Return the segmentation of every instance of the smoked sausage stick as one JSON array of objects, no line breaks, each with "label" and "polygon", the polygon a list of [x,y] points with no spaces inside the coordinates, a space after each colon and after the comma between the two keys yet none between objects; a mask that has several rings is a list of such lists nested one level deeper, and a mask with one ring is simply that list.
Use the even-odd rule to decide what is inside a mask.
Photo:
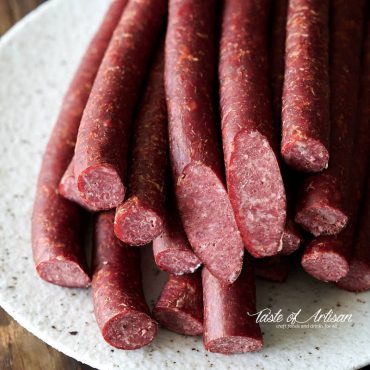
[{"label": "smoked sausage stick", "polygon": [[255,285],[254,272],[250,263],[245,265],[241,274],[234,284],[227,286],[224,285],[210,273],[208,269],[203,268],[202,273],[204,316],[204,328],[203,339],[206,350],[213,352],[227,354],[241,353],[255,351],[261,349],[263,344],[261,330],[256,320],[255,316],[250,316],[255,313],[256,308]]},{"label": "smoked sausage stick", "polygon": [[331,39],[330,72],[330,84],[331,88],[330,97],[331,129],[330,158],[328,169],[319,174],[312,175],[306,179],[297,207],[295,219],[302,227],[316,236],[321,235],[336,235],[346,226],[349,214],[345,198],[349,191],[350,173],[352,162],[352,154],[355,132],[361,62],[361,54],[365,1],[359,0],[352,2],[345,0],[332,0],[331,5],[331,26],[330,35]]},{"label": "smoked sausage stick", "polygon": [[117,25],[128,0],[114,0],[110,6],[99,28],[86,51],[64,98],[60,112],[52,132],[43,158],[38,180],[32,216],[32,250],[36,269],[41,278],[55,284],[70,287],[86,287],[91,282],[87,273],[82,245],[81,211],[78,206],[62,197],[58,192],[59,183],[72,159],[79,125],[87,101],[97,72],[113,32]]},{"label": "smoked sausage stick", "polygon": [[268,28],[269,2],[256,0],[247,1],[241,0],[225,0],[223,10],[219,67],[222,134],[228,192],[235,213],[236,221],[246,248],[255,258],[276,255],[281,249],[281,242],[286,220],[286,196],[277,155],[277,146],[273,121],[268,76],[267,32]]},{"label": "smoked sausage stick", "polygon": [[283,96],[282,121],[282,132],[281,153],[286,163],[297,170],[307,172],[318,172],[327,167],[329,158],[329,138],[330,130],[329,107],[329,80],[328,69],[329,35],[329,0],[290,0],[288,9]]},{"label": "smoked sausage stick", "polygon": [[336,236],[321,236],[316,238],[307,245],[302,256],[302,266],[307,272],[319,280],[330,281],[338,281],[340,287],[351,289],[356,289],[357,272],[356,268],[357,262],[355,241],[359,215],[359,211],[365,190],[365,185],[369,163],[370,147],[370,138],[369,134],[370,128],[370,22],[367,22],[366,36],[363,51],[360,95],[358,105],[355,141],[350,170],[349,186],[346,197],[346,208],[350,217],[347,227]]},{"label": "smoked sausage stick", "polygon": [[137,246],[148,244],[162,232],[164,221],[165,182],[167,163],[167,147],[168,143],[166,102],[164,88],[164,51],[162,46],[158,51],[150,73],[144,95],[140,105],[139,112],[135,120],[133,147],[130,160],[128,197],[116,210],[114,228],[116,236],[126,244]]},{"label": "smoked sausage stick", "polygon": [[[272,20],[270,46],[270,64],[269,62],[271,84],[272,102],[275,127],[279,138],[281,139],[281,127],[282,93],[284,80],[285,60],[285,50],[286,28],[288,4],[288,0],[276,0],[271,2]],[[283,174],[283,178],[285,178],[285,186],[287,209],[286,223],[282,239],[282,248],[279,255],[288,255],[297,250],[302,242],[302,236],[297,226],[293,220],[294,216],[294,211],[292,205],[296,201],[293,198],[293,185],[289,175],[289,169],[281,163]]]},{"label": "smoked sausage stick", "polygon": [[169,0],[169,16],[165,52],[165,85],[169,118],[169,139],[171,164],[178,208],[186,234],[194,251],[200,259],[215,276],[226,284],[232,284],[239,275],[242,267],[244,247],[236,223],[233,211],[227,194],[223,177],[222,162],[218,148],[213,101],[213,93],[216,59],[215,27],[216,23],[216,0]]},{"label": "smoked sausage stick", "polygon": [[158,322],[168,329],[177,333],[185,335],[201,335],[203,332],[203,307],[202,290],[201,275],[199,271],[192,274],[186,274],[179,276],[173,275],[169,275],[168,279],[162,291],[159,299],[153,311],[154,316]]},{"label": "smoked sausage stick", "polygon": [[272,101],[275,124],[279,127],[279,135],[281,135],[281,121],[282,99],[282,95],[284,79],[285,61],[286,22],[287,18],[288,0],[273,0],[271,5],[272,9],[272,24],[271,29],[270,52],[270,64],[269,66],[270,70],[272,97]]},{"label": "smoked sausage stick", "polygon": [[149,309],[145,301],[142,288],[140,261],[140,250],[136,248],[125,245],[115,236],[113,231],[114,211],[103,212],[97,215],[95,226],[92,289],[95,317],[100,328],[104,339],[111,345],[118,348],[129,350],[143,347],[153,340],[157,332],[157,324],[149,315]]},{"label": "smoked sausage stick", "polygon": [[354,252],[350,262],[348,274],[337,283],[338,286],[343,289],[356,292],[366,291],[370,289],[370,176],[368,179],[366,195],[363,199],[363,210],[359,216],[359,221],[355,236],[352,240],[354,243]]},{"label": "smoked sausage stick", "polygon": [[83,199],[94,208],[102,210],[114,208],[123,202],[126,190],[126,177],[128,148],[134,111],[154,48],[165,22],[167,6],[167,0],[130,0],[114,33],[97,75],[83,115],[78,133],[75,151],[75,175],[79,191]]}]

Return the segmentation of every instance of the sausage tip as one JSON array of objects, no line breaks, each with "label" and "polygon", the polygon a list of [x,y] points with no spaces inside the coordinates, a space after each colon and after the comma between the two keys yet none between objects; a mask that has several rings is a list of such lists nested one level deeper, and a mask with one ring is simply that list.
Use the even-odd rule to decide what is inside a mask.
[{"label": "sausage tip", "polygon": [[302,141],[297,140],[283,145],[281,149],[281,153],[286,163],[296,170],[304,172],[320,172],[328,167],[329,157],[329,153],[327,148],[323,144],[318,141],[313,139],[306,138]]},{"label": "sausage tip", "polygon": [[320,203],[315,203],[310,207],[303,208],[297,212],[294,220],[306,230],[310,232],[315,236],[324,235],[335,235],[339,233],[346,225],[348,221],[348,217],[341,209],[328,205],[324,205]]},{"label": "sausage tip", "polygon": [[78,189],[82,198],[84,199],[86,203],[97,209],[104,210],[108,210],[117,206],[123,202],[126,190],[119,175],[111,165],[100,164],[99,165],[91,166],[86,169],[78,176],[77,183]]},{"label": "sausage tip", "polygon": [[102,333],[105,340],[114,347],[127,350],[132,350],[140,348],[150,343],[155,338],[157,331],[157,324],[150,316],[145,313],[136,311],[128,312],[119,313],[108,321],[107,321],[102,329]]},{"label": "sausage tip", "polygon": [[91,281],[89,277],[79,264],[70,260],[61,260],[57,258],[53,258],[46,261],[40,262],[36,267],[37,272],[42,279],[50,283],[61,286],[72,288],[87,288],[90,284]]},{"label": "sausage tip", "polygon": [[341,252],[341,247],[340,243],[328,238],[322,237],[314,240],[307,246],[305,252],[302,257],[301,264],[304,270],[309,274],[319,280],[327,282],[329,281],[336,282],[348,274],[349,270],[349,265],[348,260]]},{"label": "sausage tip", "polygon": [[117,209],[115,217],[114,228],[115,235],[122,241],[127,244],[133,246],[140,246],[145,245],[151,242],[159,235],[160,235],[163,229],[163,223],[162,216],[157,213],[154,209],[151,209],[144,204],[136,197],[131,197]]}]

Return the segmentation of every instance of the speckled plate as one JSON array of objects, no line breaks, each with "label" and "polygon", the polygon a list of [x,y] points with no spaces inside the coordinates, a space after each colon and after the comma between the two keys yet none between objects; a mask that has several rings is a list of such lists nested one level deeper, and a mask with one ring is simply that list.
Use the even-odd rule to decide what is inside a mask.
[{"label": "speckled plate", "polygon": [[[341,291],[328,284],[323,284],[313,280],[301,272],[294,272],[285,285],[278,285],[258,281],[258,309],[269,307],[275,312],[281,309],[285,317],[291,312],[302,309],[300,320],[310,317],[319,309],[325,312],[331,309],[337,314],[352,314],[352,321],[325,328],[280,328],[274,323],[262,324],[265,340],[264,349],[258,353],[233,356],[224,356],[205,352],[200,338],[183,337],[162,329],[153,344],[137,351],[120,351],[108,346],[102,339],[94,319],[90,290],[70,290],[50,285],[40,280],[36,275],[32,264],[30,234],[30,219],[36,180],[43,150],[59,108],[62,96],[85,47],[108,4],[108,0],[50,0],[18,24],[0,40],[0,272],[0,305],[23,326],[49,344],[68,355],[99,369],[193,369],[197,368],[236,369],[313,369],[349,369],[358,368],[370,362],[370,304],[370,293],[356,295]],[[145,287],[149,302],[154,301],[164,277],[157,273],[151,262],[151,251],[147,250],[146,267]]]}]

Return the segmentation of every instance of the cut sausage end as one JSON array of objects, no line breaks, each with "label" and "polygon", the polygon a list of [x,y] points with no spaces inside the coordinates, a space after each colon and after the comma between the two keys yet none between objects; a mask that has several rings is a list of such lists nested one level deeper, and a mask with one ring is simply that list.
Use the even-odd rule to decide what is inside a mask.
[{"label": "cut sausage end", "polygon": [[365,291],[370,290],[370,264],[354,259],[350,262],[350,268],[349,272],[345,277],[338,281],[337,286],[343,289],[354,292],[361,292]]},{"label": "cut sausage end", "polygon": [[211,273],[225,284],[232,284],[238,277],[242,269],[244,248],[235,220],[226,190],[222,182],[212,169],[199,162],[194,162],[186,166],[176,188],[178,205],[183,224],[190,243],[194,251]]},{"label": "cut sausage end", "polygon": [[125,189],[120,176],[116,170],[111,165],[103,164],[89,167],[78,176],[77,186],[81,196],[85,201],[89,205],[95,209],[102,210],[108,210],[116,207],[124,201]]},{"label": "cut sausage end", "polygon": [[125,309],[125,311],[116,315],[107,322],[102,329],[104,339],[111,345],[119,349],[132,350],[140,348],[150,343],[154,338],[157,332],[157,323],[148,315],[142,312],[134,311],[128,313]]},{"label": "cut sausage end", "polygon": [[295,140],[294,142],[290,142],[282,146],[281,153],[286,163],[293,168],[299,171],[308,172],[319,172],[328,167],[329,153],[326,147],[320,142],[316,140],[307,138],[304,140]]},{"label": "cut sausage end", "polygon": [[216,353],[227,354],[234,354],[250,352],[261,350],[263,346],[263,342],[261,338],[256,337],[256,338],[251,337],[247,338],[243,336],[234,336],[232,337],[223,337],[215,339],[205,343],[205,347],[208,351]]},{"label": "cut sausage end", "polygon": [[132,197],[117,208],[114,225],[114,231],[117,237],[125,243],[132,246],[141,246],[149,243],[162,233],[163,229],[163,217],[153,210],[141,203],[137,197]]},{"label": "cut sausage end", "polygon": [[197,336],[203,334],[203,325],[202,321],[183,311],[179,309],[173,308],[168,308],[160,307],[153,311],[154,316],[160,324],[169,330],[179,334]]},{"label": "cut sausage end", "polygon": [[339,252],[335,251],[335,247],[334,243],[328,247],[323,243],[314,241],[308,245],[302,257],[301,264],[305,271],[312,276],[319,280],[327,282],[337,282],[348,274],[349,270],[349,265],[347,259]]},{"label": "cut sausage end", "polygon": [[279,254],[282,255],[289,255],[296,251],[300,246],[302,242],[302,238],[299,232],[289,227],[286,227],[283,233],[282,242],[282,249]]},{"label": "cut sausage end", "polygon": [[193,273],[201,266],[201,262],[197,256],[190,250],[173,250],[170,249],[162,251],[155,256],[155,261],[157,265],[160,269],[169,273],[177,275],[181,275],[187,273]]},{"label": "cut sausage end", "polygon": [[234,209],[237,223],[247,250],[256,258],[276,255],[281,249],[281,240],[286,221],[286,200],[285,189],[277,158],[266,137],[257,131],[242,130],[234,140],[234,150],[230,160],[228,175],[228,187],[230,199]]},{"label": "cut sausage end", "polygon": [[289,255],[296,251],[299,247],[302,241],[302,239],[298,236],[294,234],[287,231],[284,231],[282,241],[282,249],[280,252],[281,255]]},{"label": "cut sausage end", "polygon": [[46,261],[40,262],[36,267],[37,272],[42,279],[50,283],[61,286],[65,287],[74,288],[85,288],[89,286],[91,282],[90,278],[83,269],[82,269],[80,265],[75,262],[68,260],[62,260],[55,258]]},{"label": "cut sausage end", "polygon": [[332,207],[327,205],[323,205],[320,203],[316,203],[315,205],[308,208],[304,208],[297,212],[295,218],[295,222],[300,225],[306,230],[316,236],[323,235],[336,235],[347,226],[348,219],[347,215],[340,209]]}]

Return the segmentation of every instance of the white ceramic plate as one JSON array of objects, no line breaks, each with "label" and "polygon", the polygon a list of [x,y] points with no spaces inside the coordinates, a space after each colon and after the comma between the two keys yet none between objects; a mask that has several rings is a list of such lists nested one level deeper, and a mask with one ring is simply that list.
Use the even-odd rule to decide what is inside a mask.
[{"label": "white ceramic plate", "polygon": [[[285,285],[279,285],[263,282],[258,282],[258,309],[269,307],[274,311],[281,309],[285,317],[292,311],[302,308],[301,320],[312,315],[319,309],[326,311],[332,308],[336,314],[352,314],[352,323],[339,323],[337,328],[317,329],[278,329],[274,323],[261,325],[265,336],[265,348],[259,353],[231,356],[226,356],[208,353],[204,350],[200,338],[185,337],[161,330],[153,344],[137,351],[120,351],[108,346],[102,339],[94,319],[89,290],[71,290],[49,285],[36,276],[32,263],[30,235],[30,218],[37,175],[43,151],[64,93],[87,43],[97,26],[109,0],[52,0],[43,5],[17,25],[0,40],[0,278],[0,305],[23,326],[49,344],[68,355],[99,369],[193,369],[197,368],[234,369],[310,369],[347,369],[358,368],[370,362],[370,293],[356,295],[342,291],[330,285],[317,282],[300,272],[294,272]],[[147,260],[146,290],[149,301],[154,301],[164,277],[156,272]]]}]

